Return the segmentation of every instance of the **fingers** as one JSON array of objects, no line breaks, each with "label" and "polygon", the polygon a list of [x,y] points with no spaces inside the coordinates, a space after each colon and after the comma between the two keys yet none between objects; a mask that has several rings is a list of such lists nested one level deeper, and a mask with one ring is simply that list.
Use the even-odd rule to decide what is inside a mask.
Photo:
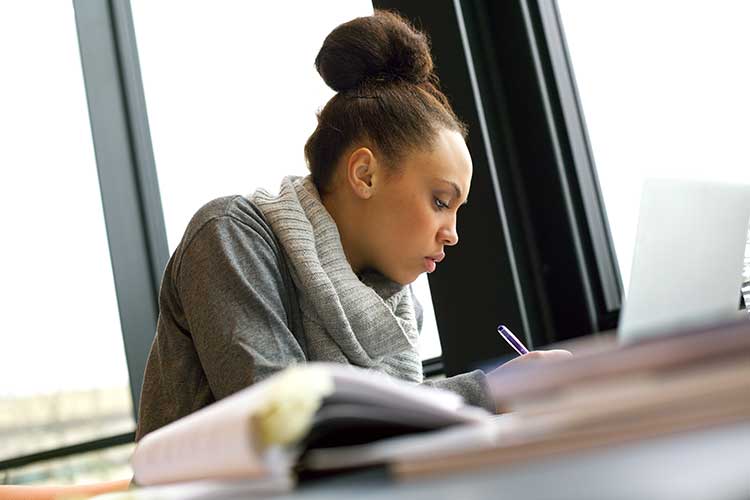
[{"label": "fingers", "polygon": [[567,359],[573,356],[571,352],[563,349],[552,349],[554,350],[540,351],[545,359]]},{"label": "fingers", "polygon": [[551,350],[541,351],[542,350],[531,351],[517,359],[536,360],[559,360],[571,358],[573,354],[569,351],[561,349],[555,349]]},{"label": "fingers", "polygon": [[572,353],[566,350],[558,349],[543,351],[531,351],[524,355],[514,358],[495,368],[491,373],[493,377],[507,372],[508,370],[536,365],[538,363],[543,363],[567,360],[572,358]]}]

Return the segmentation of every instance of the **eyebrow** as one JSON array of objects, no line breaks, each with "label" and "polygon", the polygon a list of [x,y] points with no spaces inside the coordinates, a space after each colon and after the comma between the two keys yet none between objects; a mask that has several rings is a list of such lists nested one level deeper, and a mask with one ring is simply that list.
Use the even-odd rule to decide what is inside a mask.
[{"label": "eyebrow", "polygon": [[[435,179],[440,182],[448,184],[452,186],[455,192],[455,195],[457,199],[461,199],[461,191],[458,185],[454,182],[443,179]],[[460,205],[464,206],[468,204],[468,196],[467,199]]]}]

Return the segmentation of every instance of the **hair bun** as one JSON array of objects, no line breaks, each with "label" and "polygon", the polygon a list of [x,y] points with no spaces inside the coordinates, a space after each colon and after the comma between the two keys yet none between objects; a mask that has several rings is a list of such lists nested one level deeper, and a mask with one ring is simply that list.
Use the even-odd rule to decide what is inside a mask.
[{"label": "hair bun", "polygon": [[424,33],[415,28],[406,20],[397,14],[377,9],[373,16],[356,18],[337,27],[326,37],[315,61],[315,67],[328,86],[334,90],[340,92],[356,88],[367,82],[403,80],[417,84],[428,80],[432,73],[433,67],[428,38]]}]

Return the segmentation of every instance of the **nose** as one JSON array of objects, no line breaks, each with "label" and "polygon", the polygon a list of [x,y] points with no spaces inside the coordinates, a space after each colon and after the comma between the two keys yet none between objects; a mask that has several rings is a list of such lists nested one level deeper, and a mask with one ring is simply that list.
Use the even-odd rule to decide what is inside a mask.
[{"label": "nose", "polygon": [[439,239],[442,244],[449,246],[453,246],[457,244],[459,239],[456,227],[455,217],[450,224],[445,226],[440,229],[439,235]]}]

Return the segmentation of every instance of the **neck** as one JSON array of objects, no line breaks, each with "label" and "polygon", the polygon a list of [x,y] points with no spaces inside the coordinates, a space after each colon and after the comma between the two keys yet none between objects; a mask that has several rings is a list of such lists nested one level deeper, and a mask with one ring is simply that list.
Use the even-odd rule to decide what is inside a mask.
[{"label": "neck", "polygon": [[337,226],[339,232],[344,253],[355,274],[360,274],[365,268],[365,258],[360,237],[362,226],[355,215],[358,213],[354,204],[335,195],[335,193],[331,193],[321,197],[322,203],[333,219]]}]

